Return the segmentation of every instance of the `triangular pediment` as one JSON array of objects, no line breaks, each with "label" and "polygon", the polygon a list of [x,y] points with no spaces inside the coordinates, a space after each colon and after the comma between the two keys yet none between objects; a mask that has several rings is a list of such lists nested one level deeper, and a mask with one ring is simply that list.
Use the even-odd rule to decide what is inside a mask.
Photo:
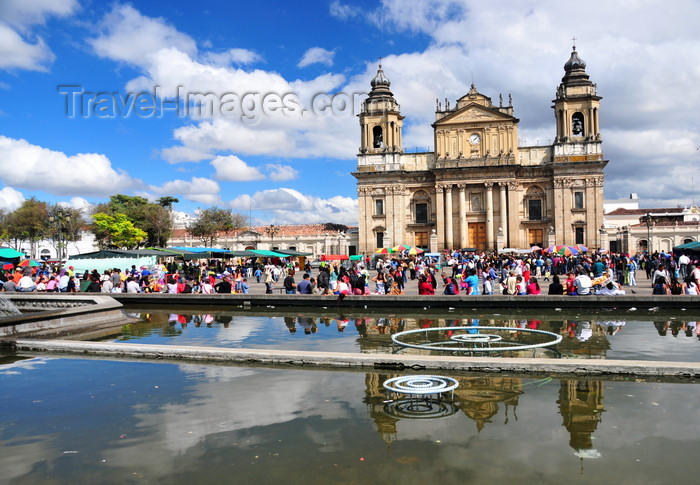
[{"label": "triangular pediment", "polygon": [[435,125],[466,123],[476,122],[511,121],[518,121],[513,117],[494,109],[490,109],[477,104],[471,104],[446,116],[435,122]]}]

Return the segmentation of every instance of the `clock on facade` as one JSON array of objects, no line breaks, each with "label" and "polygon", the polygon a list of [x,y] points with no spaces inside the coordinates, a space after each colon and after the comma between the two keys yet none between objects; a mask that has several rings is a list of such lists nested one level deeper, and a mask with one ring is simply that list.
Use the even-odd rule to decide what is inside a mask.
[{"label": "clock on facade", "polygon": [[472,145],[476,145],[480,143],[480,136],[477,134],[472,134],[469,139],[469,140]]}]

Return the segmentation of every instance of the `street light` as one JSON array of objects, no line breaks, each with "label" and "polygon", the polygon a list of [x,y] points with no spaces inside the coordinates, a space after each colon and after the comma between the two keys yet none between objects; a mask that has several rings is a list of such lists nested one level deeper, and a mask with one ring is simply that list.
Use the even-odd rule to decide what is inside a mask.
[{"label": "street light", "polygon": [[647,214],[644,216],[640,218],[640,222],[645,223],[646,223],[647,229],[647,247],[648,257],[651,258],[652,250],[650,234],[650,228],[652,224],[652,217],[648,211]]},{"label": "street light", "polygon": [[269,225],[265,230],[267,234],[270,238],[271,239],[270,248],[272,250],[274,250],[274,239],[275,235],[279,233],[279,227],[278,227],[273,224]]},{"label": "street light", "polygon": [[49,221],[52,223],[57,223],[56,227],[58,232],[57,252],[58,260],[62,261],[64,256],[63,251],[65,247],[63,240],[64,229],[69,229],[68,225],[71,220],[71,215],[60,206],[55,209],[54,215],[49,216]]}]

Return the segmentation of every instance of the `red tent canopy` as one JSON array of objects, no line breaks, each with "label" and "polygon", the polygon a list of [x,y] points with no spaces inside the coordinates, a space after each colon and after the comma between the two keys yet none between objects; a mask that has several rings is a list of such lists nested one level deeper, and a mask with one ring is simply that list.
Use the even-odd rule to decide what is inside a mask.
[{"label": "red tent canopy", "polygon": [[321,255],[320,260],[323,261],[331,261],[346,260],[350,259],[348,255]]}]

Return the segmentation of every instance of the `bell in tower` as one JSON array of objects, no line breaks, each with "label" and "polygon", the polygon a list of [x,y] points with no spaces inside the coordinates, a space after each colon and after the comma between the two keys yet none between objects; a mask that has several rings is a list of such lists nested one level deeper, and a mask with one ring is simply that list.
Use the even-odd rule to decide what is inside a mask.
[{"label": "bell in tower", "polygon": [[359,116],[361,128],[361,141],[360,154],[402,153],[402,122],[404,118],[400,113],[400,108],[389,88],[390,82],[383,72],[382,65],[380,64],[376,75],[371,82],[372,89],[363,103],[361,112]]},{"label": "bell in tower", "polygon": [[556,121],[556,133],[555,144],[568,143],[593,143],[601,141],[598,116],[601,97],[597,95],[596,85],[591,82],[585,70],[586,64],[579,56],[574,45],[569,59],[564,66],[565,74],[556,92],[556,99],[553,101]]}]

